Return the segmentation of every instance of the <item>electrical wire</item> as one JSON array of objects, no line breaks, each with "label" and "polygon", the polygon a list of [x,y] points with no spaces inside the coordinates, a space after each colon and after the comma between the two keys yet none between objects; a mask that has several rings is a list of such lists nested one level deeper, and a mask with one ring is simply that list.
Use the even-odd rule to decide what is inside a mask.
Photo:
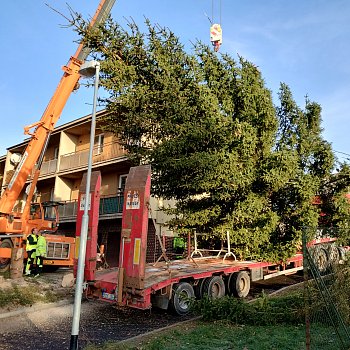
[{"label": "electrical wire", "polygon": [[334,150],[335,153],[337,153],[345,155],[350,157],[350,154],[347,153]]},{"label": "electrical wire", "polygon": [[334,153],[338,153],[339,155],[337,161],[338,159],[338,163],[345,162],[350,162],[350,154],[343,152],[339,151],[335,151],[334,149]]}]

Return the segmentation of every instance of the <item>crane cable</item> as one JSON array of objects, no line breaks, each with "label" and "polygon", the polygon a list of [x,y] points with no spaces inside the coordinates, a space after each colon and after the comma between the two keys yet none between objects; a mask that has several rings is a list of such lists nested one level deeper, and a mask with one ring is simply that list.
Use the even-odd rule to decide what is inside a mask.
[{"label": "crane cable", "polygon": [[220,20],[219,23],[214,23],[214,0],[212,0],[212,15],[210,31],[210,38],[211,42],[214,47],[214,51],[217,52],[219,49],[222,43],[222,38],[221,19],[221,0],[219,0],[219,16]]},{"label": "crane cable", "polygon": [[[222,16],[222,10],[221,12],[222,6],[222,0],[219,0],[219,19],[220,19],[219,23],[221,26]],[[211,22],[213,25],[214,21],[214,0],[212,0],[212,17]]]}]

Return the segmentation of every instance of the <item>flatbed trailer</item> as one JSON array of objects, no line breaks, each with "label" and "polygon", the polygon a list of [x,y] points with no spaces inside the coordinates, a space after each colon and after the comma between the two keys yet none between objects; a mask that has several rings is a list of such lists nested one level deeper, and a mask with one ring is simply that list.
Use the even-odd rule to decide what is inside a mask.
[{"label": "flatbed trailer", "polygon": [[[281,275],[293,274],[303,269],[303,254],[298,254],[288,260],[288,264],[272,264],[267,262],[247,261],[238,261],[216,257],[195,258],[176,260],[169,262],[162,261],[156,264],[150,263],[145,265],[144,286],[141,290],[124,284],[121,296],[118,300],[120,282],[123,278],[119,275],[125,271],[119,268],[114,268],[96,272],[95,282],[89,284],[89,294],[102,300],[110,302],[116,302],[120,305],[141,309],[148,309],[155,306],[164,309],[170,308],[178,314],[185,314],[188,310],[188,303],[181,303],[181,297],[183,300],[193,297],[201,298],[206,294],[214,298],[220,297],[226,294],[242,297],[246,297],[250,289],[250,283],[264,280]],[[180,295],[175,295],[178,288],[182,289],[185,285],[185,291],[182,290]]]},{"label": "flatbed trailer", "polygon": [[[188,252],[188,257],[178,260],[169,260],[164,250],[156,263],[146,263],[147,235],[148,231],[151,171],[148,165],[131,168],[126,182],[118,267],[96,271],[96,243],[97,227],[93,222],[98,216],[100,174],[93,174],[93,187],[90,192],[92,203],[89,215],[92,221],[89,233],[85,265],[86,297],[95,298],[120,305],[141,309],[147,309],[154,307],[171,310],[180,315],[188,313],[190,305],[188,301],[192,297],[201,298],[206,294],[211,298],[218,298],[227,294],[245,298],[249,292],[251,282],[263,281],[277,276],[295,274],[303,269],[303,254],[299,252],[285,262],[278,262],[238,261],[230,249],[230,245],[214,256],[203,256],[196,244],[194,250]],[[315,246],[314,256],[320,266],[326,266],[328,257],[343,258],[345,250],[334,245],[334,238],[327,238],[313,241],[309,244]],[[84,191],[85,187],[82,183],[80,189],[79,200],[86,195]],[[79,236],[81,212],[78,211],[77,232]],[[196,258],[192,252],[197,252]]]}]

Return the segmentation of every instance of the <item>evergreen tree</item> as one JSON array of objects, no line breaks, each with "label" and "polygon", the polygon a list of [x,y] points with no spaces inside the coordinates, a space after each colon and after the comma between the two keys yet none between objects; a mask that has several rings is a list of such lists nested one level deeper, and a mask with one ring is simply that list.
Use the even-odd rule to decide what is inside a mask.
[{"label": "evergreen tree", "polygon": [[[272,203],[280,218],[280,225],[273,236],[275,242],[282,239],[291,242],[285,246],[293,251],[293,247],[297,246],[297,241],[301,239],[302,232],[307,227],[327,226],[327,228],[348,227],[349,219],[349,205],[345,196],[349,188],[349,169],[345,164],[334,174],[335,158],[331,146],[322,136],[321,119],[321,109],[320,105],[306,98],[305,109],[301,110],[296,104],[289,88],[286,84],[281,84],[279,96],[280,106],[275,109],[279,120],[279,127],[276,142],[276,150],[275,154],[278,158],[277,164],[284,164],[288,178],[281,186],[276,188],[272,195]],[[348,237],[348,231],[336,232],[342,238]],[[324,220],[327,215],[327,221]]]},{"label": "evergreen tree", "polygon": [[153,171],[152,184],[153,194],[167,199],[176,198],[177,208],[169,211],[177,216],[171,223],[172,227],[181,232],[194,230],[220,237],[230,232],[231,241],[238,255],[243,258],[270,259],[276,260],[287,257],[295,252],[304,226],[317,226],[320,208],[313,204],[313,198],[330,176],[334,160],[330,145],[321,138],[320,106],[307,100],[304,112],[297,106],[288,87],[282,83],[280,93],[280,107],[274,108],[270,92],[266,87],[257,67],[241,57],[236,61],[228,55],[218,55],[203,43],[196,43],[191,54],[187,53],[178,39],[170,30],[152,25],[146,20],[146,31],[142,32],[134,22],[129,22],[127,30],[111,20],[96,30],[89,30],[83,20],[77,18],[78,32],[92,49],[96,58],[102,60],[102,76],[101,83],[110,95],[105,101],[108,113],[105,119],[105,129],[116,133],[135,164],[150,163]]}]

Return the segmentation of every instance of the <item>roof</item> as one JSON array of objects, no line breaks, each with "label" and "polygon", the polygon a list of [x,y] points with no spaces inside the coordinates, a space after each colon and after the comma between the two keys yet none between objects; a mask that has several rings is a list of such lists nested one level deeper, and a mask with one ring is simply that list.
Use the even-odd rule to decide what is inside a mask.
[{"label": "roof", "polygon": [[[91,119],[92,115],[93,114],[89,114],[87,115],[56,127],[54,129],[52,132],[52,136],[53,135],[62,131],[63,130],[71,128],[87,122]],[[26,138],[23,142],[13,145],[5,149],[8,151],[25,145],[30,141],[30,138]],[[102,115],[106,114],[106,109],[99,111],[96,114],[96,118],[100,118]],[[0,161],[3,157],[6,158],[6,155],[0,157]]]}]

